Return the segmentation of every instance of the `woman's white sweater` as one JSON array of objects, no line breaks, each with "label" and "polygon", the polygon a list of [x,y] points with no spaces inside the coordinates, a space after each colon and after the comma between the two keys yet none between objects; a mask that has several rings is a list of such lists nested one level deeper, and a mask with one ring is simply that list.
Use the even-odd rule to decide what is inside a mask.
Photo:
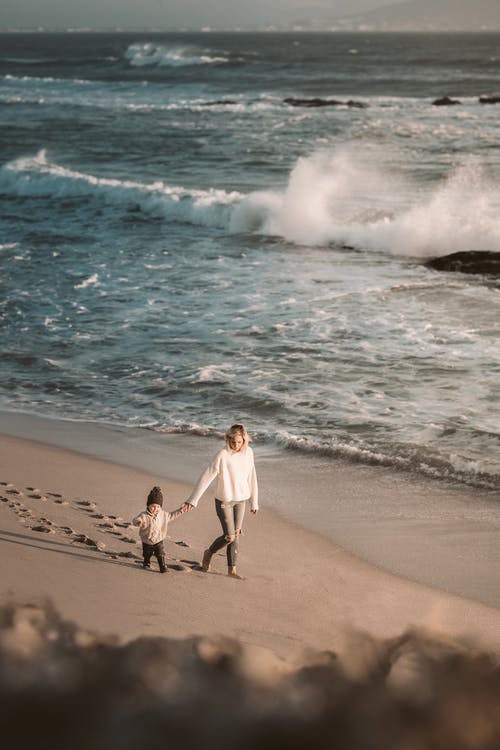
[{"label": "woman's white sweater", "polygon": [[200,477],[187,502],[196,507],[201,497],[213,481],[217,478],[215,497],[223,502],[238,502],[250,500],[252,510],[258,510],[258,486],[254,463],[253,449],[247,446],[245,450],[233,451],[226,447],[219,451]]}]

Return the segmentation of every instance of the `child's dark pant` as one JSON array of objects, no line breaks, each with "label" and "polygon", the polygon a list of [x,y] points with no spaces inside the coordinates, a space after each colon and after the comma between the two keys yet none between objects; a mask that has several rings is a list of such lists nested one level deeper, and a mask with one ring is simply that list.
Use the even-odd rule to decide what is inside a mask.
[{"label": "child's dark pant", "polygon": [[154,555],[158,561],[160,572],[165,572],[166,568],[164,545],[162,541],[152,545],[145,543],[142,544],[144,562],[143,563],[143,567],[150,567],[151,557]]}]

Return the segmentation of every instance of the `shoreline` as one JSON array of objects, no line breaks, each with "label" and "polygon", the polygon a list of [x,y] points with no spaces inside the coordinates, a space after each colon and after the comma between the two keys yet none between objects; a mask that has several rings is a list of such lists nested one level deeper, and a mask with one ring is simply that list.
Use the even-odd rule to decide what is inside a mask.
[{"label": "shoreline", "polygon": [[102,633],[116,633],[122,641],[144,635],[161,635],[170,637],[225,636],[287,656],[308,650],[342,650],[355,632],[364,631],[378,638],[394,637],[413,627],[456,638],[466,638],[498,652],[500,648],[500,611],[466,598],[423,586],[366,563],[323,536],[284,519],[272,506],[264,505],[257,517],[246,516],[239,568],[247,580],[234,582],[225,575],[225,557],[216,556],[213,575],[200,572],[198,564],[203,550],[219,531],[211,500],[206,496],[199,508],[171,524],[167,544],[167,563],[172,569],[166,577],[142,570],[139,538],[127,523],[143,507],[146,493],[153,483],[160,483],[166,493],[165,507],[172,510],[184,500],[188,487],[185,483],[34,441],[6,436],[0,438],[1,517],[2,601],[51,599],[65,618]]},{"label": "shoreline", "polygon": [[[366,563],[403,578],[500,609],[500,503],[492,492],[412,475],[401,471],[256,446],[256,459],[263,505],[288,522],[320,535]],[[220,447],[221,439],[185,434],[164,434],[142,429],[64,420],[0,411],[0,434],[37,441],[133,469],[186,485],[186,495],[209,459]]]}]

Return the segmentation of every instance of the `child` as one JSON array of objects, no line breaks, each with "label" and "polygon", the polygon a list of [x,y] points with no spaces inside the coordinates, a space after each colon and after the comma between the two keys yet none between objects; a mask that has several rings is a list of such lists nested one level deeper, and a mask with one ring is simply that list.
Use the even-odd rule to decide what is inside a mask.
[{"label": "child", "polygon": [[172,512],[162,510],[163,500],[163,495],[160,487],[156,486],[149,492],[146,509],[137,515],[132,521],[133,525],[138,526],[143,550],[143,569],[150,569],[150,561],[152,556],[156,556],[161,574],[168,571],[165,561],[164,540],[166,536],[169,521],[179,518],[186,510],[183,506]]}]

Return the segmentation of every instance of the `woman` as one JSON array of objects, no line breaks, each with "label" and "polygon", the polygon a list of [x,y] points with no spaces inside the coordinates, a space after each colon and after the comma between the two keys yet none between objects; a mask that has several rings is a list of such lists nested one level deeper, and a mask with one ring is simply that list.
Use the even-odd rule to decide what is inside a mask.
[{"label": "woman", "polygon": [[213,481],[217,478],[215,497],[215,508],[222,527],[222,534],[212,542],[209,548],[205,550],[201,564],[203,572],[209,572],[212,555],[226,546],[228,574],[232,578],[243,579],[237,572],[238,543],[245,511],[246,501],[250,501],[251,513],[256,514],[258,510],[258,489],[253,452],[249,445],[250,438],[243,424],[233,424],[225,434],[226,446],[218,452],[201,476],[186,503],[190,506],[196,507],[201,497]]}]

